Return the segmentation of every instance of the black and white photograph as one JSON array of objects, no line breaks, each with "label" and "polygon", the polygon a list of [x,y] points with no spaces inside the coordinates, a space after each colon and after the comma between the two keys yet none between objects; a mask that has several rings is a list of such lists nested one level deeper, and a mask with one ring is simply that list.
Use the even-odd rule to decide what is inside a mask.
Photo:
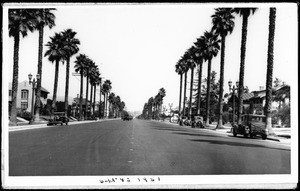
[{"label": "black and white photograph", "polygon": [[2,187],[6,189],[201,189],[296,189],[298,184],[298,3],[196,3],[2,3],[2,101],[1,130],[2,134],[1,161]]}]

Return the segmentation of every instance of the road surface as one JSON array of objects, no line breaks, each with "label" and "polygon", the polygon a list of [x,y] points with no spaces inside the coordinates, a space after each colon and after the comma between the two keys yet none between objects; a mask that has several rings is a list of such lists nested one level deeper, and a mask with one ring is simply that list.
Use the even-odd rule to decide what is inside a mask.
[{"label": "road surface", "polygon": [[234,137],[214,132],[209,130],[195,129],[159,122],[134,119],[130,121],[117,120],[58,126],[31,130],[15,131],[9,133],[9,176],[50,176],[91,175],[221,175],[252,174],[289,174],[291,170],[291,153],[289,148],[272,141],[239,137]]}]

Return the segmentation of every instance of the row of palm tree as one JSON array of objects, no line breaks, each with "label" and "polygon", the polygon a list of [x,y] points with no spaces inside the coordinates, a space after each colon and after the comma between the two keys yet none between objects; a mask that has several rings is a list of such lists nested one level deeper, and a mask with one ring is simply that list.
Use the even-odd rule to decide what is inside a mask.
[{"label": "row of palm tree", "polygon": [[163,99],[166,95],[166,91],[164,88],[160,88],[158,93],[154,96],[149,98],[147,102],[146,104],[145,102],[142,113],[142,118],[147,119],[158,119],[160,114],[161,114],[162,109]]},{"label": "row of palm tree", "polygon": [[[42,73],[43,41],[44,29],[47,25],[51,29],[55,24],[55,16],[52,12],[56,9],[49,8],[51,9],[9,9],[9,36],[14,38],[14,62],[13,71],[12,94],[12,105],[10,119],[13,125],[16,125],[17,110],[16,105],[18,88],[19,62],[19,53],[20,33],[24,38],[29,32],[39,31],[38,67],[38,73],[40,77],[37,81],[35,111],[35,120],[38,121],[39,119],[40,94],[41,90]],[[75,37],[77,33],[71,29],[67,29],[61,32],[54,34],[54,35],[46,45],[48,48],[45,52],[44,56],[47,57],[50,62],[55,63],[55,71],[53,95],[51,110],[52,115],[56,106],[57,91],[59,74],[59,69],[60,63],[64,64],[66,61],[66,73],[65,96],[65,116],[68,112],[69,83],[70,65],[71,57],[79,52],[80,41]],[[83,77],[86,77],[86,101],[84,118],[87,118],[88,107],[91,108],[91,114],[95,113],[96,86],[100,86],[99,117],[101,114],[100,110],[101,106],[101,94],[104,94],[105,104],[105,108],[107,108],[107,98],[111,88],[111,82],[107,79],[102,86],[101,79],[98,66],[89,58],[85,54],[80,54],[76,57],[75,66],[75,71],[80,73],[81,78],[80,93],[80,119],[83,119],[82,97],[83,95]],[[125,103],[121,101],[120,97],[117,95],[119,101],[114,102],[119,105],[118,109],[123,110],[125,106]],[[90,105],[88,106],[88,92],[89,84],[91,85],[90,100]],[[94,93],[94,101],[91,100]]]},{"label": "row of palm tree", "polygon": [[[204,32],[203,36],[197,39],[193,46],[187,50],[184,54],[178,61],[175,66],[175,70],[180,76],[179,107],[179,115],[191,117],[192,115],[192,107],[191,109],[194,69],[198,65],[198,78],[196,115],[200,115],[201,101],[202,66],[204,62],[208,62],[207,73],[206,112],[206,126],[209,126],[210,106],[210,80],[212,59],[216,56],[221,48],[220,71],[219,104],[218,123],[217,128],[222,128],[223,126],[222,122],[223,108],[223,96],[225,56],[225,50],[226,36],[232,32],[234,28],[234,13],[243,17],[242,31],[241,52],[238,93],[238,124],[240,124],[243,105],[244,81],[245,69],[246,46],[248,22],[248,18],[252,13],[253,15],[258,8],[217,8],[212,16],[212,29]],[[267,73],[266,88],[267,86],[266,103],[265,108],[267,119],[267,125],[270,131],[271,127],[271,111],[270,113],[271,105],[272,76],[273,66],[273,47],[275,26],[276,8],[270,8],[269,40]],[[191,70],[190,95],[190,99],[188,109],[188,113],[186,113],[186,97],[187,73]],[[184,77],[183,109],[181,109],[182,97],[182,91],[183,75]]]},{"label": "row of palm tree", "polygon": [[[19,65],[19,55],[20,33],[23,38],[27,36],[29,32],[39,31],[39,37],[38,60],[38,73],[40,77],[37,81],[36,100],[36,106],[40,105],[41,84],[42,78],[42,69],[43,47],[43,42],[44,28],[47,27],[52,28],[55,24],[55,15],[51,12],[56,9],[51,8],[49,9],[8,9],[9,23],[9,36],[14,38],[13,70],[12,91],[12,101],[10,119],[13,125],[17,125],[17,107],[16,107],[18,87]],[[39,119],[39,107],[36,107],[36,114],[35,118]]]}]

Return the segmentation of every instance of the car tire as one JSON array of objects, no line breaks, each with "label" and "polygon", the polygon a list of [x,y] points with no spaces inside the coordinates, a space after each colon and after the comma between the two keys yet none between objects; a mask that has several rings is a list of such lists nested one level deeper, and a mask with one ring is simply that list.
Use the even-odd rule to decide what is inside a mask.
[{"label": "car tire", "polygon": [[262,138],[264,140],[268,139],[267,138],[267,135],[264,135],[263,133]]},{"label": "car tire", "polygon": [[236,137],[237,135],[236,131],[233,129],[233,136]]},{"label": "car tire", "polygon": [[244,133],[244,137],[247,138],[248,136],[248,134],[246,133]]},{"label": "car tire", "polygon": [[250,137],[251,138],[255,137],[254,136],[251,132]]}]

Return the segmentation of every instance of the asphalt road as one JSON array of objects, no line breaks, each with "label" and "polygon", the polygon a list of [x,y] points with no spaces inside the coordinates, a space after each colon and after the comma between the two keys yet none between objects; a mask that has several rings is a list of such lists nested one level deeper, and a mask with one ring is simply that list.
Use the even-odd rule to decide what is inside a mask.
[{"label": "asphalt road", "polygon": [[133,119],[135,120],[129,121],[118,120],[63,126],[55,126],[47,128],[9,132],[9,176],[35,176],[106,175],[209,175],[244,174],[289,174],[291,170],[291,155],[290,148],[265,140],[236,137],[220,134],[207,130],[193,129],[189,127],[184,127],[158,122]]}]

